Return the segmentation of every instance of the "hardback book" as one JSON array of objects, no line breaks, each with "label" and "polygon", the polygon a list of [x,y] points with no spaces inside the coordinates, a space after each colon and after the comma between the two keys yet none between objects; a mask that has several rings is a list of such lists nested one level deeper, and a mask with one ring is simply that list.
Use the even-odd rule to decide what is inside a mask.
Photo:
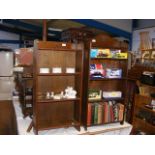
[{"label": "hardback book", "polygon": [[120,91],[103,91],[103,98],[121,98],[122,96],[122,92]]},{"label": "hardback book", "polygon": [[102,124],[103,116],[103,106],[100,102],[98,105],[98,124]]},{"label": "hardback book", "polygon": [[114,122],[114,114],[113,109],[113,105],[111,105],[110,108],[110,112],[111,122]]},{"label": "hardback book", "polygon": [[97,58],[110,58],[111,56],[110,49],[98,49]]},{"label": "hardback book", "polygon": [[103,123],[108,123],[108,102],[104,102],[104,110],[103,119]]},{"label": "hardback book", "polygon": [[98,124],[98,104],[96,102],[95,107],[95,108],[94,111],[95,109],[94,114],[94,124]]},{"label": "hardback book", "polygon": [[120,59],[127,59],[128,57],[128,53],[126,52],[118,52],[117,54],[116,52],[115,58]]},{"label": "hardback book", "polygon": [[91,101],[96,100],[101,100],[102,96],[102,91],[100,90],[90,89],[89,92],[88,97],[89,95],[88,99]]},{"label": "hardback book", "polygon": [[117,104],[113,105],[114,120],[115,122],[119,120],[118,115],[119,112],[118,105]]},{"label": "hardback book", "polygon": [[108,123],[111,122],[111,110],[112,102],[110,100],[108,103],[108,109],[107,114],[108,112],[107,116],[108,114]]},{"label": "hardback book", "polygon": [[92,107],[91,103],[88,103],[88,107],[87,120],[87,124],[88,126],[91,125],[91,107]]},{"label": "hardback book", "polygon": [[91,49],[90,52],[90,57],[92,58],[96,58],[98,53],[98,49]]},{"label": "hardback book", "polygon": [[90,57],[93,58],[110,58],[111,56],[110,49],[91,49],[90,52]]},{"label": "hardback book", "polygon": [[116,68],[106,68],[106,78],[121,78],[122,76],[122,69]]},{"label": "hardback book", "polygon": [[124,105],[120,103],[118,104],[119,108],[119,121],[122,121],[123,119],[124,106]]},{"label": "hardback book", "polygon": [[94,120],[95,108],[95,104],[92,104],[91,107],[91,124],[93,125],[94,124]]},{"label": "hardback book", "polygon": [[104,69],[102,64],[90,64],[90,77],[91,79],[100,78],[104,78],[106,76],[106,72],[105,69]]}]

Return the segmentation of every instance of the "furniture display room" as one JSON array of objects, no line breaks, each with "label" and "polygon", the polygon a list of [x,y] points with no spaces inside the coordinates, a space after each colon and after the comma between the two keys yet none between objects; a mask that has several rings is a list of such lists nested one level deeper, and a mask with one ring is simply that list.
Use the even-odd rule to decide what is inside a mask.
[{"label": "furniture display room", "polygon": [[11,19],[3,19],[0,25],[0,121],[0,135],[155,135],[155,49],[154,45],[155,35],[155,19],[154,26],[146,27],[143,24],[147,21],[140,19],[129,19],[109,20],[81,19]]}]

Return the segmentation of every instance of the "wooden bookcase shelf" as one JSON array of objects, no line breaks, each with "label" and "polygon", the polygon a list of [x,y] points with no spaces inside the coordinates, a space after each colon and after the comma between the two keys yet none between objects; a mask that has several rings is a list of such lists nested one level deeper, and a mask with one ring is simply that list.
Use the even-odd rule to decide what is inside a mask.
[{"label": "wooden bookcase shelf", "polygon": [[30,118],[33,114],[33,76],[29,77],[25,77],[25,74],[32,74],[31,70],[32,66],[24,66],[24,71],[22,72],[16,72],[16,82],[19,93],[19,100],[21,105],[23,116],[24,118],[28,116],[30,116]]},{"label": "wooden bookcase shelf", "polygon": [[[73,126],[74,127],[80,126],[80,122],[78,122],[75,120],[72,120],[65,122],[65,124],[62,122],[55,122],[57,123],[50,125],[52,126],[46,126],[46,124],[44,123],[39,125],[39,129],[40,131],[45,130],[49,130],[50,127],[50,129],[59,128],[63,128],[61,127],[65,128]],[[63,124],[65,125],[62,125]]]},{"label": "wooden bookcase shelf", "polygon": [[[105,122],[104,125],[108,124],[117,123],[122,123],[122,121],[114,121],[112,122]],[[104,124],[102,123],[98,124],[93,124],[93,126],[99,126]],[[87,127],[92,127],[92,125],[87,125]]]},{"label": "wooden bookcase shelf", "polygon": [[90,78],[90,81],[106,81],[111,80],[109,81],[114,80],[126,80],[126,78],[122,78],[124,77],[120,78],[97,78],[99,79],[95,78]]},{"label": "wooden bookcase shelf", "polygon": [[[80,130],[81,120],[82,98],[83,84],[82,86],[83,78],[83,50],[74,44],[68,43],[57,42],[43,41],[35,41],[34,48],[34,104],[33,113],[34,111],[33,122],[34,130],[37,135],[39,130],[41,130],[53,128],[64,127],[74,126],[76,129]],[[54,99],[47,99],[46,96],[47,92],[54,92],[54,94],[60,94],[63,90],[63,93],[68,86],[73,88],[77,93],[76,98]],[[53,67],[61,67],[63,73],[39,73],[40,68],[49,68],[51,72]],[[65,73],[66,68],[75,68],[75,73]]]},{"label": "wooden bookcase shelf", "polygon": [[64,102],[75,101],[79,101],[80,99],[81,98],[77,98],[73,99],[49,99],[39,100],[36,102],[41,103],[47,103],[60,102]]},{"label": "wooden bookcase shelf", "polygon": [[126,61],[126,59],[114,58],[91,58],[89,59],[97,61],[102,60],[111,60],[111,61],[113,60],[118,61],[122,61],[120,60],[125,61]]},{"label": "wooden bookcase shelf", "polygon": [[[127,67],[128,63],[128,59],[107,58],[91,58],[90,54],[90,50],[93,49],[106,49],[108,48],[101,45],[103,44],[97,42],[93,43],[88,41],[85,45],[85,58],[84,63],[85,61],[84,68],[84,76],[83,87],[85,91],[83,91],[84,95],[83,101],[82,122],[85,128],[86,129],[91,126],[101,125],[110,123],[119,122],[123,125],[124,120],[126,104],[127,78],[128,71]],[[122,69],[122,77],[120,78],[94,78],[90,77],[90,65],[93,64],[103,64],[104,68],[104,69],[109,68]],[[122,93],[122,97],[120,98],[103,98],[103,91],[121,91]],[[91,89],[94,90],[101,90],[102,92],[102,96],[100,100],[89,100],[88,94]],[[118,118],[114,120],[111,116],[113,112],[112,111],[114,105],[115,109],[118,106],[123,106],[122,117],[118,115]],[[103,118],[104,117],[109,117],[110,114],[111,119],[108,118],[108,121]],[[106,110],[102,110],[108,107],[106,106],[108,105],[110,109]],[[114,47],[108,49],[116,50]],[[97,112],[101,110],[103,112]],[[90,120],[91,118],[91,122],[90,124]],[[95,107],[94,109],[92,108]]]},{"label": "wooden bookcase shelf", "polygon": [[72,76],[81,75],[81,73],[79,72],[75,72],[77,73],[38,73],[38,76]]},{"label": "wooden bookcase shelf", "polygon": [[90,100],[87,102],[92,103],[98,102],[111,101],[123,101],[125,99],[123,98],[103,98],[100,100]]},{"label": "wooden bookcase shelf", "polygon": [[141,49],[141,51],[155,51],[155,49]]},{"label": "wooden bookcase shelf", "polygon": [[[147,134],[155,134],[155,125],[151,124],[155,121],[152,120],[155,120],[155,111],[151,109],[145,107],[145,105],[150,104],[152,99],[151,97],[138,94],[136,94],[135,97],[135,103],[133,115],[133,132],[137,131],[141,131],[146,133]],[[148,86],[148,88],[153,89],[155,88],[155,87],[151,86]],[[147,86],[146,84],[145,87]]]}]

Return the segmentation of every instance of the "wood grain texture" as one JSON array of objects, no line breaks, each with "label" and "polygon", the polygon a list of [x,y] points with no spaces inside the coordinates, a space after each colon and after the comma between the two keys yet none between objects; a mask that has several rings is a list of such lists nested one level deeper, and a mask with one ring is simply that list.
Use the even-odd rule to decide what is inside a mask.
[{"label": "wood grain texture", "polygon": [[0,135],[17,135],[18,133],[17,126],[16,117],[12,101],[0,101]]}]

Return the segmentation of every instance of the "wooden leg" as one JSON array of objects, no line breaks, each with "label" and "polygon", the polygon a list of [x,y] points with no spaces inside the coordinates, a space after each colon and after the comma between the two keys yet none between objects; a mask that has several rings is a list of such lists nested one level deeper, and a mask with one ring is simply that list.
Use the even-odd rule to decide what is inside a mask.
[{"label": "wooden leg", "polygon": [[85,131],[87,131],[87,127],[85,125],[84,127]]},{"label": "wooden leg", "polygon": [[124,120],[119,123],[122,125],[124,125]]},{"label": "wooden leg", "polygon": [[80,126],[78,125],[79,126],[74,126],[80,133]]},{"label": "wooden leg", "polygon": [[36,136],[37,134],[38,136],[38,129],[34,128],[33,129],[33,130]]},{"label": "wooden leg", "polygon": [[30,132],[33,126],[33,122],[32,120],[27,130],[27,132]]}]

